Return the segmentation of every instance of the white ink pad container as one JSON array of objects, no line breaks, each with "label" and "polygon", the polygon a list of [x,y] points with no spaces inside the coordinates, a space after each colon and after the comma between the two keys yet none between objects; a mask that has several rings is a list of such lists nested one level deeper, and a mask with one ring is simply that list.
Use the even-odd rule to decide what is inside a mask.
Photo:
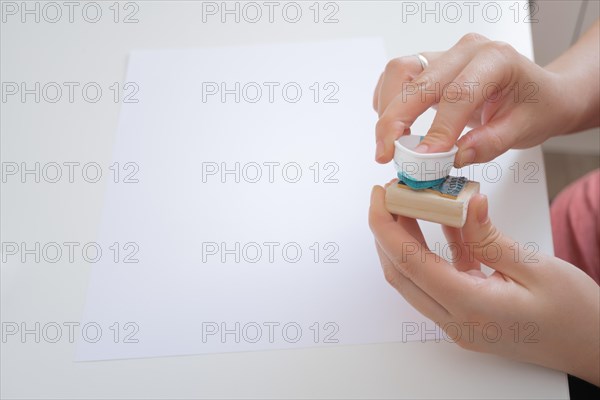
[{"label": "white ink pad container", "polygon": [[404,135],[395,141],[394,165],[396,169],[399,179],[412,189],[426,189],[442,183],[449,174],[454,164],[454,158],[458,149],[455,145],[448,152],[432,153],[419,153],[414,150],[424,137],[416,135]]}]

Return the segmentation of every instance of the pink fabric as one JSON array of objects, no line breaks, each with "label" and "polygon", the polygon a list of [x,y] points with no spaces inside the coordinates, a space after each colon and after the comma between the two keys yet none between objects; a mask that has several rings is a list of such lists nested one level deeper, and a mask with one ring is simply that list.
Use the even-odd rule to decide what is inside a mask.
[{"label": "pink fabric", "polygon": [[596,170],[581,178],[566,188],[556,197],[551,206],[551,219],[554,242],[555,255],[560,258],[580,268],[600,284],[600,170]]}]

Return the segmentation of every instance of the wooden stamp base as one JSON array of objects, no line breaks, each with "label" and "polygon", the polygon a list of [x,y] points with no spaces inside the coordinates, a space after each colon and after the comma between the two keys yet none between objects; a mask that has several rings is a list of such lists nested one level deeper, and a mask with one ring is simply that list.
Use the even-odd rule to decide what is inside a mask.
[{"label": "wooden stamp base", "polygon": [[386,190],[385,202],[387,210],[393,214],[434,222],[453,227],[462,227],[466,220],[468,205],[470,199],[474,194],[479,193],[480,183],[469,180],[459,193],[457,197],[451,197],[445,196],[434,190],[414,190],[396,181],[389,184]]}]

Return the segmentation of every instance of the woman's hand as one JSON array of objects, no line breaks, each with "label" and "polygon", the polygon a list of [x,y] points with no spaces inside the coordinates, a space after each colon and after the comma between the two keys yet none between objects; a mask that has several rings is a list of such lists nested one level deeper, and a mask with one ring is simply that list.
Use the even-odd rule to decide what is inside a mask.
[{"label": "woman's hand", "polygon": [[[462,347],[472,350],[491,353],[560,370],[579,377],[600,386],[599,346],[600,340],[600,289],[592,279],[576,267],[557,258],[542,254],[532,254],[531,249],[506,237],[493,226],[488,216],[487,197],[477,194],[470,202],[466,224],[460,229],[444,227],[444,233],[453,250],[453,264],[448,263],[429,250],[416,220],[389,214],[384,205],[385,190],[377,185],[372,191],[369,222],[386,279],[416,309],[435,322]],[[480,269],[481,262],[496,271],[488,277]]]},{"label": "woman's hand", "polygon": [[[589,97],[582,96],[581,82],[586,76],[573,76],[563,69],[569,66],[563,62],[559,67],[545,69],[532,62],[505,43],[492,41],[478,34],[468,34],[449,50],[442,53],[422,53],[430,63],[424,71],[417,56],[400,57],[389,62],[379,80],[374,95],[373,104],[380,117],[376,127],[376,161],[386,163],[392,159],[394,151],[394,140],[410,131],[411,126],[418,116],[432,106],[437,106],[437,112],[430,129],[417,152],[435,152],[448,151],[455,143],[460,148],[455,159],[455,167],[489,161],[511,148],[527,148],[541,143],[552,136],[573,131],[582,125],[583,110],[588,109]],[[596,68],[594,76],[584,84],[598,87]],[[473,128],[457,142],[458,137],[467,125]],[[597,47],[591,51],[598,53]],[[573,63],[578,58],[570,58]]]}]

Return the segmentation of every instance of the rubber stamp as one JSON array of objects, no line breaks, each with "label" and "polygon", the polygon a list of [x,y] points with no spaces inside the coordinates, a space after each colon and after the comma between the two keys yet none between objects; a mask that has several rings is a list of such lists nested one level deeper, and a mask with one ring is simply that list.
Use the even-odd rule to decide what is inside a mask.
[{"label": "rubber stamp", "polygon": [[398,180],[389,184],[386,189],[386,209],[393,214],[434,222],[453,227],[461,227],[465,224],[469,200],[474,194],[479,192],[479,183],[460,177],[448,176],[453,164],[454,156],[458,150],[455,145],[450,151],[442,153],[418,153],[414,151],[423,136],[406,135],[398,139],[395,144],[394,164],[397,172]]}]

